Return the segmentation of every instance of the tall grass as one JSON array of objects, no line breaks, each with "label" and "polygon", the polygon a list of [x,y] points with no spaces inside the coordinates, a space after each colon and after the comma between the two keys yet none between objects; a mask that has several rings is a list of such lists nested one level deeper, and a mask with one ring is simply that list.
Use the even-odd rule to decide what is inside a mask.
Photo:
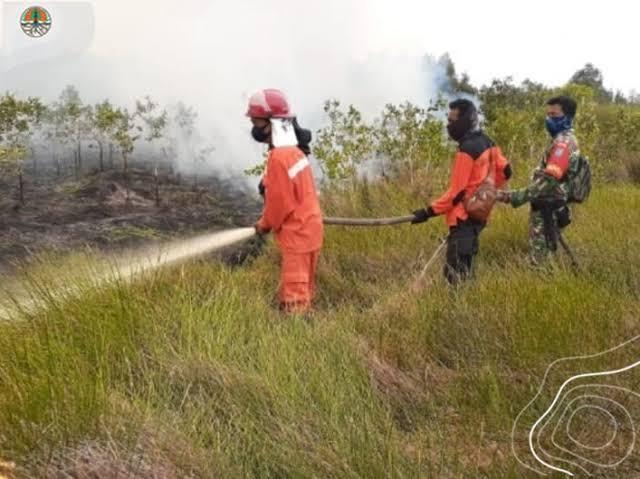
[{"label": "tall grass", "polygon": [[[0,458],[18,463],[18,477],[44,477],[93,470],[105,477],[171,477],[533,477],[510,454],[512,421],[533,396],[548,364],[560,357],[597,352],[635,335],[640,297],[640,198],[638,188],[621,186],[598,189],[587,205],[579,207],[567,237],[580,260],[582,272],[575,274],[561,252],[549,268],[534,271],[526,262],[526,211],[501,208],[483,235],[476,280],[455,291],[445,286],[438,264],[429,274],[429,287],[416,294],[409,286],[445,231],[440,219],[423,225],[376,229],[328,229],[319,275],[317,311],[311,320],[281,317],[273,307],[278,258],[275,248],[243,268],[230,269],[217,263],[202,261],[149,274],[133,283],[117,283],[95,290],[81,278],[64,280],[78,282],[84,293],[63,299],[47,290],[51,273],[41,269],[29,276],[32,288],[49,306],[42,312],[25,312],[14,321],[0,323]],[[328,211],[363,215],[404,214],[414,208],[415,195],[390,186],[371,185],[368,192],[353,191],[345,204],[343,197],[326,197]]]}]

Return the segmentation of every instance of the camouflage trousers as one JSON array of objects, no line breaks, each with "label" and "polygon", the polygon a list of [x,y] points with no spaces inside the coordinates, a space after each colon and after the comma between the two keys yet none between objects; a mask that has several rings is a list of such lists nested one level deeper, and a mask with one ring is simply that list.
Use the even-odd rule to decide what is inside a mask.
[{"label": "camouflage trousers", "polygon": [[[531,262],[535,265],[540,265],[547,261],[556,251],[558,246],[557,238],[550,239],[545,231],[545,223],[542,211],[532,209],[530,213],[529,224],[529,236],[530,258]],[[553,221],[559,235],[561,230],[557,225],[557,221],[556,212],[553,212]],[[570,219],[570,212],[568,212],[569,216]]]},{"label": "camouflage trousers", "polygon": [[535,266],[543,263],[551,256],[553,252],[549,245],[545,234],[544,221],[542,214],[540,211],[531,210],[529,220],[529,240],[530,260]]}]

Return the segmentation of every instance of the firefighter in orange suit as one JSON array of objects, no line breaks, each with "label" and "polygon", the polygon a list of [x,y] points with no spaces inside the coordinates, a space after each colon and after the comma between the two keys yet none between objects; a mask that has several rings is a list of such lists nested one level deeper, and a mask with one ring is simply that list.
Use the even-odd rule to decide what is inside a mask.
[{"label": "firefighter in orange suit", "polygon": [[414,211],[413,224],[423,223],[433,217],[443,215],[449,228],[444,276],[450,284],[455,285],[468,278],[472,271],[472,263],[479,249],[479,236],[486,223],[472,220],[465,209],[465,199],[470,198],[489,173],[489,168],[493,156],[495,187],[502,188],[511,176],[511,167],[501,151],[489,137],[479,129],[476,106],[468,99],[459,99],[450,103],[447,128],[449,135],[459,146],[454,159],[449,189],[440,197],[432,202],[428,207]]},{"label": "firefighter in orange suit", "polygon": [[315,294],[315,278],[319,255],[323,242],[323,220],[311,167],[305,152],[311,139],[309,131],[300,128],[283,93],[274,89],[266,89],[257,92],[250,97],[247,114],[253,123],[252,135],[255,140],[269,145],[269,153],[265,172],[261,183],[264,192],[265,203],[263,214],[254,227],[260,236],[273,232],[282,255],[279,295],[280,308],[287,313],[305,313],[309,311]]}]

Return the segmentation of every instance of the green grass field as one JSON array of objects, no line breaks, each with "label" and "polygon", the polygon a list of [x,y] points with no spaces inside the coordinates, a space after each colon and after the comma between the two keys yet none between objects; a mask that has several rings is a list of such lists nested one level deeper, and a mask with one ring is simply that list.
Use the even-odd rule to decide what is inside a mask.
[{"label": "green grass field", "polygon": [[[215,262],[201,261],[156,272],[134,281],[93,290],[82,274],[75,279],[83,293],[63,300],[52,293],[55,272],[42,265],[28,274],[31,291],[48,303],[48,309],[0,324],[0,458],[17,463],[16,477],[125,477],[269,477],[278,478],[475,477],[502,478],[539,477],[518,463],[511,451],[511,431],[516,416],[534,396],[547,366],[560,357],[597,353],[638,334],[640,302],[640,188],[633,186],[609,186],[596,190],[586,205],[578,206],[566,237],[578,256],[583,271],[576,275],[562,252],[550,267],[535,271],[527,263],[527,210],[501,206],[482,236],[476,279],[458,290],[446,287],[437,262],[420,294],[410,287],[446,230],[440,218],[423,225],[370,229],[328,229],[320,268],[317,311],[311,320],[280,317],[274,306],[278,259],[275,247],[250,264],[232,270]],[[371,216],[405,213],[417,206],[411,195],[376,186],[351,196],[346,203],[327,197],[327,212]],[[639,464],[636,454],[606,477],[627,477]],[[526,427],[516,430],[516,448],[528,464],[534,465],[526,449]],[[636,361],[637,345],[617,354],[616,365]],[[529,425],[553,398],[550,389],[527,420]],[[623,384],[633,388],[640,376],[632,371]]]}]

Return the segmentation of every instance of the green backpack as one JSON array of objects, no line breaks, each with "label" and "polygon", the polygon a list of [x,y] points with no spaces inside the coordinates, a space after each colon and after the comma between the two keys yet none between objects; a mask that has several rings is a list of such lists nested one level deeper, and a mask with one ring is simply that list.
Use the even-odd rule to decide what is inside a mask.
[{"label": "green backpack", "polygon": [[592,177],[590,164],[588,159],[584,156],[580,155],[575,162],[575,164],[571,166],[564,181],[568,197],[568,202],[573,203],[582,203],[589,197],[591,190],[591,181]]}]

